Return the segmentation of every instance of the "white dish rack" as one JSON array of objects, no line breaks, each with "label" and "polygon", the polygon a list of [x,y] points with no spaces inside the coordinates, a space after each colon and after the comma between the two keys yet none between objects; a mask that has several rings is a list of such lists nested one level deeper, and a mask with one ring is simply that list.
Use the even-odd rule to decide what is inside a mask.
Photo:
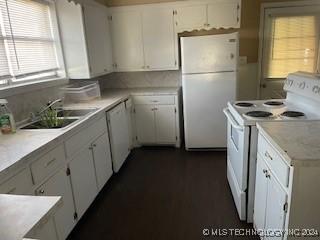
[{"label": "white dish rack", "polygon": [[63,91],[64,97],[64,101],[67,102],[84,102],[92,100],[101,97],[100,87],[98,82],[79,82],[81,83],[76,83],[68,85],[60,89]]}]

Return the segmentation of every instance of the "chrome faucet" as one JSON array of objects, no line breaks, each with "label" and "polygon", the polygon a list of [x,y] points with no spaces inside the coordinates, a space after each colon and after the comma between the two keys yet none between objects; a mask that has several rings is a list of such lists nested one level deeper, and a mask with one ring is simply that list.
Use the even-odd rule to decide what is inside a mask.
[{"label": "chrome faucet", "polygon": [[53,101],[50,101],[48,102],[46,107],[45,107],[40,111],[35,114],[32,112],[30,113],[30,117],[31,121],[35,121],[37,118],[38,117],[43,113],[49,109],[56,104],[62,102],[62,99],[57,99]]},{"label": "chrome faucet", "polygon": [[39,112],[38,111],[38,115],[42,115],[41,114],[49,109],[56,104],[63,101],[61,100],[63,99],[57,99],[53,101],[49,101],[46,107],[44,108]]}]

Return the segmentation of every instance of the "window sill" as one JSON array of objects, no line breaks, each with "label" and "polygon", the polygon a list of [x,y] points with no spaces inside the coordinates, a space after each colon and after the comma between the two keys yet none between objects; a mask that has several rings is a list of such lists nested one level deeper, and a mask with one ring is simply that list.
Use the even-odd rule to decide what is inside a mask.
[{"label": "window sill", "polygon": [[0,88],[0,98],[5,98],[11,96],[28,92],[42,89],[52,87],[63,85],[68,83],[70,79],[64,78],[58,78],[56,79],[52,79],[33,82],[29,82],[25,83],[17,84]]}]

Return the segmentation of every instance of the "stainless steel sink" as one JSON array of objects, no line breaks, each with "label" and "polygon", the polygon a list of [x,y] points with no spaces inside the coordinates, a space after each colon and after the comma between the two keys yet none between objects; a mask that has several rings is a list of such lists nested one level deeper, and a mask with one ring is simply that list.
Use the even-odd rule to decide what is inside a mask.
[{"label": "stainless steel sink", "polygon": [[20,128],[24,130],[39,129],[59,129],[64,128],[76,121],[80,119],[81,118],[61,118],[59,119],[63,119],[63,121],[61,125],[56,127],[51,127],[45,126],[41,120],[38,120],[34,122],[28,124],[23,127]]},{"label": "stainless steel sink", "polygon": [[97,110],[98,109],[91,108],[93,109],[62,109],[58,111],[58,117],[82,117],[87,115]]}]

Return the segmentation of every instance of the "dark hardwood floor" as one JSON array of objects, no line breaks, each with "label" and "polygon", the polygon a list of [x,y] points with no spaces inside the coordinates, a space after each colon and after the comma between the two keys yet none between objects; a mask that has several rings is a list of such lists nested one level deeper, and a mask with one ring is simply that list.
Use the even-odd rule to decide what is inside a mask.
[{"label": "dark hardwood floor", "polygon": [[165,148],[141,148],[133,151],[120,171],[111,178],[90,208],[70,235],[68,239],[81,240],[79,239],[136,240],[186,240],[209,239],[259,239],[255,236],[236,237],[229,234],[225,236],[203,236],[203,229],[233,229],[237,228],[249,229],[253,226],[239,220],[226,177],[226,152],[188,152],[183,149]]}]

